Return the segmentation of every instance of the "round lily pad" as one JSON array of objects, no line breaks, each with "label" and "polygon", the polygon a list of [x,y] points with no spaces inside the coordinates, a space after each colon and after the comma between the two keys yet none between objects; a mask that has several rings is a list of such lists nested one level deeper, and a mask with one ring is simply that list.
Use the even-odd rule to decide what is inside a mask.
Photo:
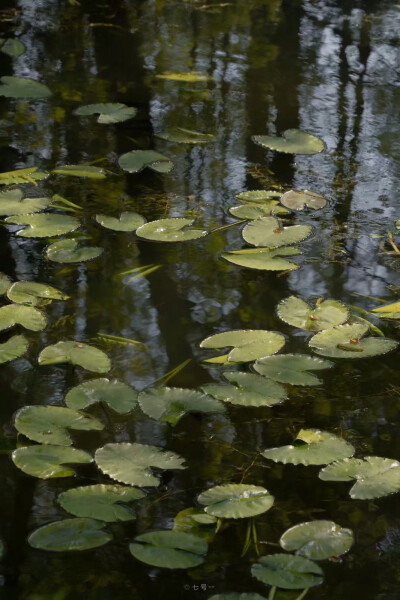
[{"label": "round lily pad", "polygon": [[260,247],[276,248],[297,243],[309,237],[312,231],[312,227],[308,225],[297,225],[286,227],[282,227],[279,221],[273,217],[262,217],[249,223],[243,228],[242,235],[243,239],[248,243],[255,246]]},{"label": "round lily pad", "polygon": [[262,248],[247,249],[236,251],[225,252],[220,256],[226,261],[242,267],[259,270],[274,271],[290,271],[298,269],[298,265],[283,257],[300,255],[301,251],[296,248],[288,247],[276,248],[278,249]]},{"label": "round lily pad", "polygon": [[65,234],[75,230],[79,227],[80,223],[77,218],[67,215],[47,213],[37,213],[33,214],[7,217],[5,222],[18,225],[26,225],[25,228],[17,232],[17,235],[21,237],[52,237]]},{"label": "round lily pad", "polygon": [[205,554],[207,553],[208,545],[206,541],[188,533],[171,530],[172,531],[164,530],[145,533],[136,537],[135,542],[130,544],[129,547],[131,554],[140,561],[153,566],[172,569],[187,569],[195,567],[203,563]]},{"label": "round lily pad", "polygon": [[125,121],[134,117],[137,113],[137,109],[120,103],[100,103],[96,104],[90,104],[81,106],[76,109],[73,114],[80,116],[89,116],[99,114],[97,122],[103,124],[112,124]]},{"label": "round lily pad", "polygon": [[301,191],[291,190],[282,195],[280,199],[281,204],[286,207],[292,210],[303,210],[305,207],[316,210],[320,209],[326,206],[327,202],[325,198],[319,194],[307,190]]},{"label": "round lily pad", "polygon": [[104,378],[100,378],[85,382],[71,389],[67,394],[65,398],[65,402],[68,407],[75,410],[81,410],[101,401],[108,405],[111,409],[120,414],[127,414],[133,410],[137,403],[138,394],[135,389],[115,379],[111,380]]},{"label": "round lily pad", "polygon": [[258,375],[249,373],[233,372],[224,372],[224,378],[236,385],[207,384],[202,386],[203,391],[218,399],[238,406],[269,407],[282,402],[287,397],[285,388],[279,384]]},{"label": "round lily pad", "polygon": [[257,360],[254,365],[254,369],[263,376],[278,382],[304,386],[317,385],[321,384],[321,380],[309,371],[325,369],[334,366],[331,362],[306,355],[300,354],[281,354],[276,356],[265,357]]},{"label": "round lily pad", "polygon": [[205,236],[209,232],[202,230],[188,228],[193,224],[194,219],[178,218],[169,218],[167,219],[161,219],[147,223],[139,227],[136,231],[137,236],[145,240],[164,242],[180,242],[194,240]]},{"label": "round lily pad", "polygon": [[205,512],[219,518],[227,518],[232,519],[247,518],[255,516],[265,512],[271,508],[274,502],[274,498],[265,488],[258,486],[246,484],[226,484],[213,487],[200,494],[197,499],[200,504],[205,505]]},{"label": "round lily pad", "polygon": [[12,459],[15,465],[26,474],[43,479],[58,477],[67,477],[75,475],[75,471],[70,466],[66,467],[65,464],[84,464],[92,462],[92,457],[86,452],[70,447],[46,445],[34,445],[16,449],[12,454]]},{"label": "round lily pad", "polygon": [[25,52],[26,48],[24,44],[17,39],[13,38],[9,38],[5,40],[3,39],[0,40],[0,47],[1,51],[8,55],[12,57],[17,57],[21,55]]},{"label": "round lily pad", "polygon": [[84,262],[92,260],[98,257],[103,252],[103,248],[88,246],[78,246],[78,241],[72,238],[68,239],[63,239],[55,242],[49,245],[46,250],[46,257],[50,260],[61,263],[67,263]]},{"label": "round lily pad", "polygon": [[103,214],[96,214],[96,221],[105,228],[110,229],[115,231],[130,232],[136,231],[136,229],[145,223],[145,219],[139,214],[135,212],[122,212],[119,218],[113,217],[108,216]]},{"label": "round lily pad", "polygon": [[398,344],[395,340],[379,337],[363,337],[369,329],[368,325],[357,323],[341,325],[322,331],[313,336],[309,342],[310,347],[317,353],[324,356],[339,358],[365,358],[387,353],[396,348]]},{"label": "round lily pad", "polygon": [[93,519],[83,518],[73,518],[54,522],[36,529],[28,538],[28,542],[33,548],[55,552],[87,550],[101,546],[113,539],[113,536],[103,530],[104,523]]},{"label": "round lily pad", "polygon": [[173,164],[168,157],[152,150],[135,150],[124,154],[119,157],[119,164],[122,169],[130,173],[138,173],[147,167],[155,171],[162,173],[169,173],[173,168]]},{"label": "round lily pad", "polygon": [[28,349],[29,344],[27,339],[22,335],[15,335],[10,338],[5,342],[0,344],[0,364],[8,362],[20,357],[25,354]]},{"label": "round lily pad", "polygon": [[232,330],[210,336],[201,342],[200,347],[205,348],[215,348],[234,347],[227,356],[227,362],[249,362],[261,357],[274,354],[280,350],[285,343],[285,339],[283,335],[279,333],[265,330]]},{"label": "round lily pad", "polygon": [[45,85],[32,79],[12,76],[4,76],[0,78],[1,83],[0,88],[0,96],[15,98],[33,99],[46,98],[52,94],[51,90]]},{"label": "round lily pad", "polygon": [[70,364],[78,366],[93,372],[100,373],[108,372],[111,368],[111,363],[109,358],[104,352],[93,346],[77,341],[63,341],[47,347],[41,352],[38,358],[39,365],[47,365]]},{"label": "round lily pad", "polygon": [[345,305],[335,300],[325,300],[317,302],[314,309],[302,299],[294,296],[290,296],[278,303],[277,312],[279,317],[285,322],[296,327],[309,331],[319,331],[343,324],[349,317],[349,311]]},{"label": "round lily pad", "polygon": [[23,192],[18,188],[0,192],[0,216],[10,216],[36,213],[46,209],[51,202],[51,198],[23,198]]},{"label": "round lily pad", "polygon": [[58,496],[58,501],[64,510],[78,517],[82,517],[91,518],[106,522],[127,521],[135,519],[135,512],[129,507],[123,505],[141,499],[145,497],[145,493],[136,488],[128,486],[97,484],[95,485],[78,487],[65,491]]},{"label": "round lily pad", "polygon": [[54,300],[65,300],[69,298],[68,296],[56,288],[49,285],[30,281],[17,281],[11,285],[7,291],[8,298],[14,303],[35,306],[42,306],[47,304]]},{"label": "round lily pad", "polygon": [[283,137],[263,135],[256,135],[252,136],[252,140],[257,144],[265,148],[285,153],[310,155],[322,152],[325,148],[323,141],[319,138],[313,135],[297,129],[290,129],[283,132]]},{"label": "round lily pad", "polygon": [[46,327],[47,321],[45,315],[37,309],[31,306],[27,306],[18,304],[10,304],[0,308],[0,331],[10,328],[18,324],[27,329],[33,331],[41,331]]},{"label": "round lily pad", "polygon": [[257,563],[253,564],[251,571],[253,576],[265,584],[285,589],[306,589],[321,584],[323,580],[323,573],[320,567],[312,561],[304,557],[285,554],[274,554],[261,557]]},{"label": "round lily pad", "polygon": [[281,537],[279,543],[284,550],[291,552],[296,551],[296,554],[314,560],[323,560],[342,555],[349,551],[354,541],[353,532],[349,529],[344,528],[332,521],[326,520],[317,520],[315,521],[301,523],[287,530]]}]

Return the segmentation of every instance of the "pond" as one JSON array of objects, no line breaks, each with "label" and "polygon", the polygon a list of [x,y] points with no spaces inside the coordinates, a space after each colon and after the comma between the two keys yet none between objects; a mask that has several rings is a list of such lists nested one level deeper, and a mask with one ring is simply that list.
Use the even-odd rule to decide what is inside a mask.
[{"label": "pond", "polygon": [[400,10],[397,0],[104,0],[3,0],[0,9],[0,228],[1,428],[0,432],[1,600],[124,600],[129,598],[163,600],[301,600],[399,599],[400,584],[400,382],[398,353],[400,306],[400,212],[397,204],[400,185]]}]

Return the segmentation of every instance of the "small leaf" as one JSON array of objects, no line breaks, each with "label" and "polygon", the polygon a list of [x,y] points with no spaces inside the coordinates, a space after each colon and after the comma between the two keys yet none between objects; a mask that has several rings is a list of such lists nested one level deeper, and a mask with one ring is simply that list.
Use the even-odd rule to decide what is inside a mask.
[{"label": "small leaf", "polygon": [[22,169],[18,169],[18,170],[0,173],[0,185],[32,183],[37,186],[36,182],[47,178],[49,173],[37,171],[37,167],[32,167],[30,168]]},{"label": "small leaf", "polygon": [[19,57],[25,52],[26,48],[24,44],[17,39],[13,38],[7,38],[1,46],[1,51],[8,55],[12,57]]},{"label": "small leaf", "polygon": [[162,531],[155,531],[139,535],[135,539],[135,543],[131,543],[129,547],[131,554],[140,561],[153,566],[172,569],[180,568],[185,569],[196,567],[204,562],[204,555],[207,553],[208,545],[206,541],[188,533],[173,530],[171,531],[166,530]]},{"label": "small leaf", "polygon": [[68,407],[75,410],[81,410],[99,402],[103,402],[108,405],[111,409],[120,414],[127,414],[133,410],[137,403],[138,393],[131,387],[115,379],[111,380],[104,378],[100,378],[85,382],[71,389],[67,394],[65,398],[65,402]]},{"label": "small leaf", "polygon": [[233,264],[247,268],[258,270],[277,271],[290,271],[298,269],[298,265],[282,257],[301,255],[301,251],[296,248],[287,247],[283,247],[274,250],[267,248],[257,248],[226,252],[222,253],[221,258]]},{"label": "small leaf", "polygon": [[51,171],[51,173],[55,174],[88,178],[95,179],[102,179],[106,178],[106,171],[103,169],[98,167],[87,165],[64,165],[56,168]]},{"label": "small leaf", "polygon": [[0,88],[0,96],[15,98],[36,99],[41,98],[45,98],[51,95],[52,93],[46,85],[28,78],[9,76],[4,76],[0,78],[1,83]]},{"label": "small leaf", "polygon": [[10,338],[5,342],[0,344],[0,364],[8,362],[20,357],[25,354],[28,349],[29,344],[27,339],[22,335],[15,335]]},{"label": "small leaf", "polygon": [[122,212],[119,218],[109,216],[102,214],[97,214],[95,218],[98,223],[104,227],[115,231],[132,232],[145,223],[145,219],[139,214],[135,212]]},{"label": "small leaf", "polygon": [[0,308],[0,331],[10,328],[18,324],[27,329],[33,331],[41,331],[46,327],[47,323],[46,317],[38,310],[30,306],[26,306],[17,304],[10,304]]},{"label": "small leaf", "polygon": [[252,517],[263,513],[270,509],[274,503],[274,499],[265,488],[258,486],[246,484],[226,484],[213,487],[200,494],[197,499],[200,504],[205,505],[205,512],[219,518],[226,518],[235,519]]},{"label": "small leaf", "polygon": [[400,319],[400,302],[395,302],[395,303],[384,305],[371,310],[372,313],[376,313],[378,317],[388,319]]},{"label": "small leaf", "polygon": [[309,155],[322,152],[325,148],[323,141],[319,138],[311,134],[295,129],[284,130],[283,137],[263,135],[256,135],[252,136],[252,141],[265,148],[281,152],[293,154],[302,154]]},{"label": "small leaf", "polygon": [[14,303],[35,306],[42,306],[51,303],[52,300],[65,300],[69,298],[68,296],[56,288],[49,285],[30,281],[17,281],[11,285],[7,292],[8,299]]},{"label": "small leaf", "polygon": [[296,554],[314,560],[323,560],[342,555],[349,551],[354,541],[353,533],[350,529],[346,529],[332,521],[324,520],[317,520],[315,521],[301,523],[290,528],[282,535],[279,542],[282,548],[289,552],[296,551]]},{"label": "small leaf", "polygon": [[326,206],[327,202],[325,198],[319,194],[307,190],[299,191],[295,190],[291,190],[282,195],[280,199],[281,204],[286,207],[292,210],[302,210],[307,207],[311,209],[316,210],[320,209]]},{"label": "small leaf", "polygon": [[97,122],[101,124],[111,124],[125,121],[134,117],[137,113],[137,109],[120,103],[100,103],[98,104],[91,104],[82,106],[76,109],[73,114],[80,116],[89,116],[97,114],[99,115]]},{"label": "small leaf", "polygon": [[321,380],[313,374],[308,372],[309,371],[325,369],[334,366],[331,362],[306,355],[300,354],[281,354],[276,356],[264,357],[257,360],[254,365],[254,369],[263,376],[278,382],[304,386],[321,385]]},{"label": "small leaf", "polygon": [[398,346],[397,342],[393,340],[380,337],[362,337],[367,333],[369,329],[368,325],[358,323],[354,324],[340,325],[320,332],[313,336],[309,342],[310,347],[317,353],[324,356],[339,358],[364,358],[384,354],[392,350]]},{"label": "small leaf", "polygon": [[157,152],[150,150],[146,151],[142,150],[135,150],[124,154],[119,157],[119,164],[122,169],[130,173],[138,173],[147,167],[158,172],[167,173],[172,170],[174,165],[169,159],[169,158]]},{"label": "small leaf", "polygon": [[293,326],[309,331],[318,331],[328,329],[337,325],[343,324],[349,317],[349,311],[345,305],[335,300],[324,300],[321,302],[317,302],[315,308],[313,308],[303,300],[294,296],[290,296],[278,303],[277,310],[278,316],[285,322]]},{"label": "small leaf", "polygon": [[38,213],[34,214],[6,217],[5,222],[20,225],[24,225],[28,226],[17,232],[17,235],[21,237],[50,237],[62,235],[68,233],[77,229],[80,224],[79,220],[72,216],[46,213]]},{"label": "small leaf", "polygon": [[297,243],[309,237],[312,231],[312,227],[308,225],[298,225],[286,227],[281,227],[279,221],[273,217],[262,217],[246,224],[242,231],[242,236],[245,241],[250,244],[259,247],[277,248],[277,247],[289,245]]},{"label": "small leaf", "polygon": [[103,545],[113,539],[113,535],[103,531],[104,523],[92,519],[82,518],[72,518],[54,522],[43,526],[35,530],[28,538],[28,542],[33,548],[55,552],[74,551],[80,551],[95,548]]},{"label": "small leaf", "polygon": [[26,474],[43,479],[58,477],[67,477],[75,475],[75,471],[70,467],[63,466],[66,464],[84,464],[92,462],[92,457],[86,452],[70,447],[43,445],[36,445],[19,448],[12,453],[12,459],[15,465]]},{"label": "small leaf", "polygon": [[172,81],[188,83],[206,82],[211,80],[211,77],[200,73],[195,71],[188,72],[170,72],[155,76],[160,79],[164,79]]},{"label": "small leaf", "polygon": [[4,192],[0,192],[0,216],[31,214],[45,210],[51,202],[51,199],[47,198],[27,198],[23,199],[23,192],[17,188],[16,189],[8,190]]},{"label": "small leaf", "polygon": [[93,346],[77,341],[62,341],[53,345],[47,346],[40,354],[38,358],[39,365],[48,365],[69,364],[76,365],[93,372],[100,373],[108,372],[111,368],[111,363],[108,357],[104,352]]},{"label": "small leaf", "polygon": [[265,330],[232,330],[210,336],[201,342],[200,347],[205,348],[216,348],[233,347],[227,357],[227,362],[249,362],[261,357],[274,354],[280,350],[285,343],[285,339],[282,334]]},{"label": "small leaf", "polygon": [[136,230],[137,236],[146,240],[164,242],[182,242],[200,238],[205,236],[208,232],[203,230],[193,229],[189,229],[189,226],[193,224],[194,219],[178,218],[169,218],[167,219],[162,219],[150,222],[143,225]]},{"label": "small leaf", "polygon": [[277,383],[255,374],[236,372],[224,372],[224,378],[236,385],[228,385],[208,384],[202,386],[203,391],[218,399],[238,406],[269,407],[280,403],[287,398],[285,388]]},{"label": "small leaf", "polygon": [[306,589],[321,584],[323,580],[323,573],[321,569],[317,564],[310,560],[299,556],[294,556],[286,554],[275,554],[261,557],[257,563],[253,564],[251,571],[253,576],[265,584],[285,589]]},{"label": "small leaf", "polygon": [[84,262],[92,260],[96,258],[102,254],[103,248],[92,246],[78,246],[78,241],[73,238],[68,239],[63,239],[55,242],[49,245],[46,250],[46,257],[50,260],[61,263],[67,263]]},{"label": "small leaf", "polygon": [[114,485],[97,484],[95,485],[79,487],[67,490],[59,495],[57,500],[64,510],[78,517],[86,517],[108,522],[125,521],[129,521],[135,519],[135,512],[129,507],[124,506],[120,503],[129,503],[141,499],[145,497],[145,493],[136,488],[126,486]]}]

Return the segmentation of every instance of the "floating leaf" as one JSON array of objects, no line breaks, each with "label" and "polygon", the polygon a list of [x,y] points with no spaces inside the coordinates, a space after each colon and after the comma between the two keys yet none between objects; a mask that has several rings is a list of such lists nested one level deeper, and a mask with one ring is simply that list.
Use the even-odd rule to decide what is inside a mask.
[{"label": "floating leaf", "polygon": [[45,210],[51,202],[51,199],[47,198],[27,198],[23,199],[23,192],[18,188],[10,190],[0,193],[0,216],[31,214]]},{"label": "floating leaf", "polygon": [[163,242],[177,242],[188,241],[204,237],[209,232],[202,230],[187,228],[194,223],[194,219],[178,218],[168,218],[166,219],[161,219],[147,223],[138,228],[136,231],[137,236],[147,240]]},{"label": "floating leaf", "polygon": [[218,399],[235,405],[244,406],[261,407],[259,406],[269,407],[282,402],[287,397],[285,388],[277,383],[255,374],[236,372],[224,372],[224,378],[236,385],[228,385],[208,384],[202,386],[203,391]]},{"label": "floating leaf", "polygon": [[13,336],[5,342],[0,344],[0,364],[8,362],[20,357],[25,354],[28,348],[29,344],[26,338],[22,334]]},{"label": "floating leaf", "polygon": [[104,179],[106,176],[106,171],[103,169],[98,167],[87,165],[64,165],[56,168],[51,171],[53,174],[57,174],[61,175],[81,177],[95,179]]},{"label": "floating leaf", "polygon": [[177,143],[202,144],[213,142],[215,137],[211,134],[206,134],[178,127],[175,128],[162,133],[156,134],[156,138],[157,137],[170,142]]},{"label": "floating leaf", "polygon": [[276,214],[286,214],[288,213],[287,209],[283,208],[277,201],[273,200],[269,200],[268,203],[258,204],[250,204],[233,207],[229,209],[230,214],[238,218],[243,219],[247,219],[251,220],[260,218],[261,217],[270,216]]},{"label": "floating leaf", "polygon": [[4,76],[0,78],[1,83],[0,88],[0,96],[15,98],[35,99],[48,97],[52,94],[51,90],[46,85],[28,78],[24,78],[11,76]]},{"label": "floating leaf", "polygon": [[156,388],[148,389],[140,393],[138,398],[140,406],[144,413],[153,419],[169,423],[170,425],[175,426],[182,417],[189,412],[204,413],[223,413],[225,410],[224,406],[216,400],[196,390],[177,388],[162,387]]},{"label": "floating leaf", "polygon": [[111,409],[120,414],[128,414],[136,406],[138,394],[133,388],[115,379],[111,380],[104,378],[100,378],[85,382],[71,389],[67,394],[65,398],[65,402],[69,408],[76,410],[81,410],[101,401],[108,405]]},{"label": "floating leaf", "polygon": [[305,207],[316,210],[320,209],[326,206],[327,202],[325,198],[319,194],[307,190],[299,191],[295,190],[291,190],[282,195],[280,199],[281,204],[286,207],[292,210],[303,210]]},{"label": "floating leaf", "polygon": [[380,337],[369,337],[363,338],[369,329],[369,325],[358,323],[341,325],[322,331],[313,336],[309,342],[310,347],[317,353],[326,356],[337,358],[362,358],[374,356],[387,353],[397,347],[398,343],[393,340]]},{"label": "floating leaf", "polygon": [[46,318],[40,311],[33,307],[15,304],[10,304],[0,308],[0,331],[10,328],[18,324],[27,329],[33,331],[40,331],[44,329],[47,323]]},{"label": "floating leaf", "polygon": [[290,296],[278,303],[277,312],[279,317],[285,322],[293,326],[309,331],[318,331],[327,329],[344,323],[349,317],[349,311],[345,305],[335,300],[329,300],[317,301],[314,309],[303,300],[294,296]]},{"label": "floating leaf", "polygon": [[211,541],[215,534],[217,523],[217,518],[205,513],[203,509],[199,507],[192,507],[181,510],[176,516],[175,515],[173,529],[175,531],[181,531],[190,533],[207,541]]},{"label": "floating leaf", "polygon": [[65,300],[69,298],[68,296],[56,288],[49,285],[30,281],[17,281],[11,285],[7,292],[8,299],[17,304],[24,304],[32,306],[42,306],[52,302],[52,300]]},{"label": "floating leaf", "polygon": [[9,38],[5,40],[0,40],[0,47],[1,51],[8,55],[12,57],[19,57],[25,52],[26,48],[24,44],[17,39],[13,38]]},{"label": "floating leaf", "polygon": [[350,458],[330,464],[319,472],[319,478],[325,481],[347,481],[356,480],[356,482],[350,490],[350,496],[354,499],[370,499],[379,498],[400,491],[400,464],[397,460],[373,456],[367,456],[362,459]]},{"label": "floating leaf", "polygon": [[135,150],[124,154],[119,157],[119,164],[122,169],[130,173],[137,173],[148,167],[155,171],[162,173],[167,173],[171,171],[174,165],[169,159],[169,158],[157,152],[150,150],[146,151],[142,150]]},{"label": "floating leaf", "polygon": [[245,191],[238,194],[236,196],[240,201],[247,202],[264,204],[269,203],[272,199],[276,198],[280,198],[281,193],[273,190],[252,190],[250,191]]},{"label": "floating leaf", "polygon": [[66,464],[84,464],[92,462],[92,457],[86,452],[70,447],[43,445],[35,445],[16,449],[12,454],[12,459],[15,465],[26,474],[34,476],[43,479],[58,477],[67,477],[75,475],[75,471],[70,467],[63,466]]},{"label": "floating leaf", "polygon": [[384,305],[371,310],[372,313],[376,313],[378,317],[388,319],[400,319],[400,302],[395,302],[395,303]]},{"label": "floating leaf", "polygon": [[112,535],[104,531],[104,523],[88,518],[72,518],[54,522],[43,526],[35,530],[28,538],[28,542],[33,548],[55,552],[87,550],[101,546],[113,539]]},{"label": "floating leaf", "polygon": [[317,385],[321,384],[321,380],[313,374],[307,371],[319,370],[333,367],[331,362],[306,355],[300,354],[283,354],[262,358],[257,360],[254,365],[255,370],[263,376],[278,382],[304,386]]},{"label": "floating leaf", "polygon": [[122,212],[119,218],[109,216],[102,214],[97,214],[95,218],[98,223],[104,227],[116,231],[132,232],[145,223],[145,218],[138,213],[134,212]]},{"label": "floating leaf", "polygon": [[298,265],[282,257],[301,255],[301,251],[296,248],[287,247],[283,247],[274,250],[267,248],[257,248],[226,252],[222,253],[221,258],[236,265],[251,269],[273,271],[290,271],[298,269]]},{"label": "floating leaf", "polygon": [[89,116],[97,114],[99,115],[97,122],[103,124],[111,124],[125,121],[134,117],[137,113],[137,109],[120,103],[100,103],[98,104],[91,104],[82,106],[76,109],[73,114],[80,116]]},{"label": "floating leaf", "polygon": [[18,169],[18,170],[0,173],[0,185],[32,183],[37,186],[37,181],[45,179],[48,177],[48,173],[38,171],[36,166],[30,168],[22,169]]},{"label": "floating leaf", "polygon": [[276,248],[282,246],[294,244],[306,239],[311,233],[312,227],[308,225],[298,225],[286,227],[281,227],[280,222],[273,217],[262,217],[249,223],[243,228],[242,235],[243,239],[249,244],[260,247]]},{"label": "floating leaf", "polygon": [[46,406],[34,405],[32,406],[25,406],[17,411],[15,418],[15,427],[17,431],[32,440],[44,444],[48,444],[64,446],[68,446],[72,445],[73,441],[68,431],[69,430],[99,431],[103,429],[103,424],[93,417],[83,414],[71,409],[57,406]]},{"label": "floating leaf", "polygon": [[262,453],[263,456],[275,462],[290,463],[296,465],[300,464],[305,465],[324,465],[344,458],[351,457],[354,453],[354,447],[343,439],[336,436],[328,432],[322,431],[315,429],[304,429],[299,432],[293,445],[289,445],[265,450]]},{"label": "floating leaf", "polygon": [[157,78],[180,82],[190,83],[203,82],[211,81],[211,77],[207,75],[194,71],[188,72],[169,72],[156,76]]},{"label": "floating leaf", "polygon": [[109,358],[104,352],[93,346],[77,341],[62,341],[53,345],[47,346],[40,354],[38,358],[39,365],[48,365],[69,364],[76,365],[93,372],[100,373],[108,372],[111,368],[111,363]]},{"label": "floating leaf", "polygon": [[255,516],[265,512],[271,508],[274,502],[274,498],[265,488],[258,486],[246,484],[226,484],[213,487],[200,494],[197,499],[200,504],[205,505],[205,512],[219,518],[228,518],[232,519],[247,518]]},{"label": "floating leaf", "polygon": [[205,348],[215,348],[234,347],[227,356],[227,362],[249,362],[261,357],[274,354],[280,350],[285,343],[285,339],[282,334],[265,330],[232,330],[210,336],[201,342],[200,347]]},{"label": "floating leaf", "polygon": [[285,589],[306,589],[321,584],[323,580],[323,573],[321,569],[317,564],[310,560],[299,556],[294,556],[286,554],[275,554],[261,557],[257,563],[253,564],[251,571],[253,576],[265,584]]},{"label": "floating leaf", "polygon": [[17,235],[23,237],[51,237],[65,234],[77,229],[80,224],[79,220],[72,216],[67,215],[44,213],[37,213],[35,214],[23,215],[8,217],[5,219],[6,223],[21,225],[25,225],[28,226],[17,232]]},{"label": "floating leaf", "polygon": [[160,469],[185,469],[186,467],[181,463],[185,460],[175,453],[166,451],[156,446],[146,445],[135,443],[109,443],[96,451],[95,458],[96,463],[101,471],[117,481],[130,485],[145,486],[158,486],[160,482],[158,478],[152,474],[150,467],[154,467]]},{"label": "floating leaf", "polygon": [[104,248],[89,246],[83,246],[79,247],[76,239],[73,238],[69,239],[63,239],[55,242],[49,245],[46,250],[46,257],[50,260],[61,263],[67,263],[84,262],[92,260],[96,258],[102,254]]},{"label": "floating leaf", "polygon": [[204,562],[204,555],[207,553],[208,545],[206,541],[188,533],[171,530],[149,532],[135,537],[135,543],[131,543],[129,547],[131,554],[137,559],[144,563],[158,567],[173,569],[177,568],[188,569],[199,565]]},{"label": "floating leaf", "polygon": [[3,273],[0,272],[0,295],[7,293],[7,292],[12,285],[12,281],[8,276]]},{"label": "floating leaf", "polygon": [[349,551],[354,541],[353,532],[349,529],[344,528],[332,521],[326,520],[317,520],[315,521],[301,523],[290,528],[281,537],[279,543],[284,550],[291,552],[296,551],[296,554],[314,560],[322,560],[343,555]]},{"label": "floating leaf", "polygon": [[141,499],[145,497],[145,493],[138,489],[126,486],[114,485],[97,484],[95,485],[78,487],[65,491],[58,496],[58,501],[64,510],[78,517],[85,517],[107,522],[123,521],[127,521],[135,519],[135,512],[130,508],[122,505],[119,503],[129,503]]},{"label": "floating leaf", "polygon": [[252,141],[261,146],[275,151],[293,154],[302,154],[309,155],[322,152],[325,148],[323,141],[319,138],[313,135],[297,129],[290,129],[283,132],[283,137],[263,135],[255,135],[251,137]]}]

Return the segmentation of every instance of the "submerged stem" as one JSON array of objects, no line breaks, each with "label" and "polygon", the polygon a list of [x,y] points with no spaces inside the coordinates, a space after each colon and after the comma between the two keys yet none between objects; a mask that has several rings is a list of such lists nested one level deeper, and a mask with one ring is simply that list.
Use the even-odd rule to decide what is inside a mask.
[{"label": "submerged stem", "polygon": [[270,591],[268,598],[268,600],[274,600],[275,595],[276,593],[277,587],[275,586],[273,586]]},{"label": "submerged stem", "polygon": [[242,551],[241,556],[242,557],[246,554],[249,548],[251,542],[252,526],[252,519],[249,519],[247,523],[246,533],[245,540]]},{"label": "submerged stem", "polygon": [[257,556],[259,556],[258,539],[255,519],[251,519],[252,523],[252,532],[253,542]]},{"label": "submerged stem", "polygon": [[242,219],[244,220],[237,221],[220,227],[213,229],[209,232],[211,234],[217,232],[222,231],[230,227],[241,224],[247,222],[247,219]]},{"label": "submerged stem", "polygon": [[305,597],[309,590],[309,588],[305,588],[307,589],[304,589],[301,593],[295,600],[301,600]]}]

